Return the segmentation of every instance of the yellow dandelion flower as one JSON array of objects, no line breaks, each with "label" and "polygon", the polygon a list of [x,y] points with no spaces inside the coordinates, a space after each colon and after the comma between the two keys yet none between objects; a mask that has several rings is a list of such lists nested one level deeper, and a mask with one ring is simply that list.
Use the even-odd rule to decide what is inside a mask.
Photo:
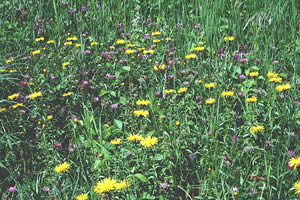
[{"label": "yellow dandelion flower", "polygon": [[6,108],[1,108],[0,106],[0,112],[2,112],[6,111]]},{"label": "yellow dandelion flower", "polygon": [[182,93],[185,93],[187,90],[187,88],[181,88],[176,92],[180,94]]},{"label": "yellow dandelion flower", "polygon": [[134,50],[132,49],[128,49],[124,52],[127,54],[133,54],[134,52]]},{"label": "yellow dandelion flower", "polygon": [[13,94],[9,96],[8,95],[8,100],[12,100],[20,96],[18,95],[20,94],[16,93],[14,94]]},{"label": "yellow dandelion flower", "polygon": [[51,44],[54,43],[54,40],[51,40],[47,41],[47,44]]},{"label": "yellow dandelion flower", "polygon": [[169,41],[173,40],[169,37],[168,37],[164,40]]},{"label": "yellow dandelion flower", "polygon": [[36,50],[30,53],[33,55],[35,55],[40,53],[40,50]]},{"label": "yellow dandelion flower", "polygon": [[42,96],[42,92],[36,92],[31,94],[28,96],[32,99],[34,99],[40,96]]},{"label": "yellow dandelion flower", "polygon": [[139,135],[131,135],[133,134],[130,135],[126,138],[130,141],[140,141],[144,139],[143,136]]},{"label": "yellow dandelion flower", "polygon": [[74,45],[78,48],[81,47],[81,44],[78,43]]},{"label": "yellow dandelion flower", "polygon": [[113,139],[115,140],[111,140],[110,143],[114,145],[118,145],[122,143],[121,140],[122,139]]},{"label": "yellow dandelion flower", "polygon": [[53,119],[53,115],[48,115],[47,118],[49,120]]},{"label": "yellow dandelion flower", "polygon": [[140,141],[140,144],[147,148],[149,148],[157,144],[158,144],[158,139],[159,138],[155,137],[148,136],[148,137],[143,139],[143,140]]},{"label": "yellow dandelion flower", "polygon": [[233,41],[234,39],[234,37],[232,36],[226,36],[228,37],[224,37],[224,41]]},{"label": "yellow dandelion flower", "polygon": [[168,89],[164,91],[166,92],[164,93],[169,94],[171,94],[175,91],[172,89]]},{"label": "yellow dandelion flower", "polygon": [[188,54],[190,55],[186,55],[185,58],[188,59],[193,59],[197,57],[197,55],[195,54]]},{"label": "yellow dandelion flower", "polygon": [[158,43],[162,40],[153,40],[153,43]]},{"label": "yellow dandelion flower", "polygon": [[216,87],[217,84],[215,83],[205,83],[204,87],[205,85],[205,88],[209,88],[208,89]]},{"label": "yellow dandelion flower", "polygon": [[161,32],[152,32],[152,36],[156,36],[161,35]]},{"label": "yellow dandelion flower", "polygon": [[216,99],[212,98],[208,98],[205,102],[207,104],[211,104],[215,103]]},{"label": "yellow dandelion flower", "polygon": [[98,44],[98,42],[93,42],[89,45],[93,46],[97,46]]},{"label": "yellow dandelion flower", "polygon": [[250,128],[250,132],[253,133],[261,132],[264,131],[264,126],[255,126],[257,127],[254,126]]},{"label": "yellow dandelion flower", "polygon": [[136,105],[143,105],[147,106],[151,103],[150,102],[149,100],[138,100],[137,102],[136,100]]},{"label": "yellow dandelion flower", "polygon": [[88,195],[85,193],[83,193],[75,197],[75,200],[87,200],[88,199]]},{"label": "yellow dandelion flower", "polygon": [[70,62],[64,62],[66,63],[62,63],[63,68],[64,67],[70,65]]},{"label": "yellow dandelion flower", "polygon": [[270,72],[267,73],[268,78],[277,78],[278,77],[278,73]]},{"label": "yellow dandelion flower", "polygon": [[294,183],[295,194],[300,194],[300,180],[298,180],[298,181]]},{"label": "yellow dandelion flower", "polygon": [[70,164],[67,162],[63,162],[65,163],[60,164],[54,168],[54,170],[57,174],[68,171],[70,167]]},{"label": "yellow dandelion flower", "polygon": [[64,46],[71,45],[72,45],[72,41],[68,41],[70,42],[66,42],[65,41]]},{"label": "yellow dandelion flower", "polygon": [[299,156],[297,157],[292,157],[289,161],[288,163],[290,167],[294,167],[294,169],[295,169],[300,166],[300,157]]},{"label": "yellow dandelion flower", "polygon": [[234,92],[232,91],[222,91],[221,96],[223,97],[227,97],[235,95],[234,94]]},{"label": "yellow dandelion flower", "polygon": [[6,64],[8,64],[14,61],[14,59],[8,59],[10,60],[6,60]]},{"label": "yellow dandelion flower", "polygon": [[77,41],[79,39],[75,36],[73,37],[69,37],[68,36],[67,41]]},{"label": "yellow dandelion flower", "polygon": [[125,44],[125,40],[117,40],[117,44]]},{"label": "yellow dandelion flower", "polygon": [[44,41],[45,38],[43,37],[39,37],[41,38],[36,38],[35,42],[36,40],[36,42],[43,41]]},{"label": "yellow dandelion flower", "polygon": [[0,71],[1,72],[6,72],[8,70],[3,69],[1,70]]},{"label": "yellow dandelion flower", "polygon": [[196,47],[192,50],[195,51],[204,51],[205,49],[205,47],[203,46],[199,47]]},{"label": "yellow dandelion flower", "polygon": [[154,66],[154,70],[157,71],[159,70],[157,66]]},{"label": "yellow dandelion flower", "polygon": [[257,77],[259,74],[259,72],[250,72],[249,75],[251,77]]},{"label": "yellow dandelion flower", "polygon": [[178,121],[176,121],[176,126],[180,126],[180,122]]},{"label": "yellow dandelion flower", "polygon": [[138,48],[138,52],[139,50],[140,52],[146,49],[144,48]]},{"label": "yellow dandelion flower", "polygon": [[276,87],[277,92],[278,91],[282,91],[287,90],[291,88],[291,85],[289,84],[283,84],[285,85],[280,85]]},{"label": "yellow dandelion flower", "polygon": [[68,92],[61,95],[63,96],[64,97],[72,95],[72,92]]},{"label": "yellow dandelion flower", "polygon": [[13,108],[14,109],[18,107],[23,107],[24,106],[23,103],[18,103],[20,104],[16,104],[12,106]]},{"label": "yellow dandelion flower", "polygon": [[281,83],[282,82],[282,78],[280,77],[276,77],[274,78],[270,78],[269,81],[272,82]]},{"label": "yellow dandelion flower", "polygon": [[151,49],[149,50],[145,50],[144,49],[143,54],[153,54],[154,52],[155,51]]},{"label": "yellow dandelion flower", "polygon": [[145,110],[137,110],[132,113],[137,117],[142,117],[140,116],[145,117],[149,116],[149,111]]},{"label": "yellow dandelion flower", "polygon": [[133,44],[128,44],[125,46],[130,47],[135,47],[137,45]]},{"label": "yellow dandelion flower", "polygon": [[120,183],[116,183],[115,186],[115,190],[121,190],[127,187],[128,185],[129,187],[129,185],[127,181],[121,181]]},{"label": "yellow dandelion flower", "polygon": [[249,103],[253,102],[257,102],[257,97],[255,96],[253,96],[248,98],[245,100]]},{"label": "yellow dandelion flower", "polygon": [[160,64],[158,68],[161,70],[164,70],[165,68],[165,64],[162,64],[161,66]]},{"label": "yellow dandelion flower", "polygon": [[17,72],[17,70],[9,70],[9,73],[13,73]]},{"label": "yellow dandelion flower", "polygon": [[110,178],[106,178],[103,180],[98,182],[96,186],[94,188],[94,192],[98,194],[101,194],[109,192],[115,189],[115,186],[117,182],[116,180]]}]

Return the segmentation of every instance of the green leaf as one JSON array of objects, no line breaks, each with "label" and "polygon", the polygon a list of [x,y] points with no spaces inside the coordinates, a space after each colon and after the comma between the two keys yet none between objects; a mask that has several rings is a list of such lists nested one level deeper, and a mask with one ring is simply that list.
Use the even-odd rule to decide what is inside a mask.
[{"label": "green leaf", "polygon": [[139,173],[137,174],[134,175],[134,176],[139,179],[143,182],[148,182],[148,178],[143,175]]},{"label": "green leaf", "polygon": [[99,94],[99,97],[101,97],[108,93],[108,91],[107,91],[103,89],[102,89]]},{"label": "green leaf", "polygon": [[121,130],[122,130],[123,125],[122,121],[118,120],[117,121],[115,118],[114,123],[116,126],[117,127]]}]

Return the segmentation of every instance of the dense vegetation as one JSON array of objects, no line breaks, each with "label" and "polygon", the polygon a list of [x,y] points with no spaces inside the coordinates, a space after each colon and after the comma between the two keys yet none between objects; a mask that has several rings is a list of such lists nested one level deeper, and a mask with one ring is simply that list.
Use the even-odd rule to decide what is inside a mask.
[{"label": "dense vegetation", "polygon": [[298,14],[295,0],[226,0],[195,0],[153,1],[131,0],[79,1],[72,0],[64,1],[53,0],[45,1],[12,0],[0,2],[0,153],[0,195],[1,199],[127,199],[293,199],[299,198],[300,188],[299,174],[300,162],[299,127],[300,123],[299,68],[299,52],[300,48]]}]

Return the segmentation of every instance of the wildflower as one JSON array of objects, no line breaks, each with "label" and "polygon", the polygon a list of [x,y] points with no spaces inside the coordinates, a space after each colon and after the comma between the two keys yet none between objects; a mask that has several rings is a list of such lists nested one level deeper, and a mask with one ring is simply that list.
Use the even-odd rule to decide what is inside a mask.
[{"label": "wildflower", "polygon": [[17,108],[18,107],[23,107],[24,106],[23,103],[20,103],[13,105],[13,109]]},{"label": "wildflower", "polygon": [[264,131],[264,126],[258,126],[254,127],[254,126],[250,128],[250,132],[253,133],[261,132]]},{"label": "wildflower", "polygon": [[300,194],[300,180],[298,180],[298,181],[294,183],[295,193],[296,194]]},{"label": "wildflower", "polygon": [[61,95],[63,96],[64,97],[72,95],[72,92],[68,92]]},{"label": "wildflower", "polygon": [[229,41],[227,40],[232,41],[234,40],[234,37],[232,36],[227,36],[229,37],[224,37],[224,41]]},{"label": "wildflower", "polygon": [[246,99],[247,102],[249,103],[253,102],[257,102],[257,97],[253,96],[251,97]]},{"label": "wildflower", "polygon": [[114,187],[115,187],[115,190],[121,190],[127,187],[128,186],[129,186],[128,182],[126,181],[121,181],[120,183],[116,183]]},{"label": "wildflower", "polygon": [[197,57],[196,54],[188,54],[190,55],[186,55],[185,58],[188,59],[193,59]]},{"label": "wildflower", "polygon": [[98,194],[100,194],[104,193],[109,192],[115,189],[115,184],[118,182],[115,180],[110,178],[106,178],[102,181],[99,181],[95,187],[94,188],[94,192]]},{"label": "wildflower", "polygon": [[9,73],[13,73],[18,71],[17,70],[9,70]]},{"label": "wildflower", "polygon": [[133,134],[130,135],[126,138],[130,141],[140,141],[144,139],[143,136],[139,135],[131,135]]},{"label": "wildflower", "polygon": [[222,91],[221,96],[223,97],[227,97],[235,95],[234,94],[234,92],[232,91]]},{"label": "wildflower", "polygon": [[136,100],[136,105],[143,105],[147,106],[151,103],[150,102],[149,100],[138,100],[137,102]]},{"label": "wildflower", "polygon": [[30,53],[33,55],[35,55],[40,53],[40,50],[36,50]]},{"label": "wildflower", "polygon": [[161,66],[160,64],[158,68],[161,70],[164,70],[165,68],[165,64],[162,64]]},{"label": "wildflower", "polygon": [[277,78],[278,76],[278,74],[273,72],[268,72],[267,74],[268,78]]},{"label": "wildflower", "polygon": [[257,77],[259,74],[259,72],[250,72],[249,75],[251,77]]},{"label": "wildflower", "polygon": [[37,97],[42,96],[42,92],[36,92],[31,94],[28,96],[32,99],[36,98]]},{"label": "wildflower", "polygon": [[157,71],[158,71],[158,67],[156,66],[154,66],[154,70]]},{"label": "wildflower", "polygon": [[125,40],[117,40],[117,44],[125,44]]},{"label": "wildflower", "polygon": [[154,32],[153,31],[152,36],[156,36],[161,35],[161,32]]},{"label": "wildflower", "polygon": [[122,144],[121,143],[121,139],[113,139],[115,140],[111,140],[110,143],[114,145]]},{"label": "wildflower", "polygon": [[69,37],[68,36],[67,41],[77,41],[79,39],[75,36],[73,37]]},{"label": "wildflower", "polygon": [[141,117],[145,117],[149,116],[149,112],[146,110],[137,110],[133,112],[134,115],[138,117],[143,116]]},{"label": "wildflower", "polygon": [[158,43],[162,40],[153,40],[153,43]]},{"label": "wildflower", "polygon": [[53,115],[48,115],[47,118],[49,120],[53,119]]},{"label": "wildflower", "polygon": [[87,200],[88,199],[88,195],[84,193],[81,194],[75,197],[76,200]]},{"label": "wildflower", "polygon": [[36,40],[36,42],[43,41],[44,41],[44,37],[39,37],[41,38],[36,38],[35,42]]},{"label": "wildflower", "polygon": [[62,63],[63,68],[64,67],[71,64],[69,63],[71,62],[64,62],[66,63]]},{"label": "wildflower", "polygon": [[204,85],[206,89],[207,87],[208,89],[216,87],[217,84],[215,83],[207,83]]},{"label": "wildflower", "polygon": [[8,188],[8,192],[11,192],[12,193],[17,191],[17,187],[16,186],[12,186]]},{"label": "wildflower", "polygon": [[296,157],[292,157],[289,161],[289,167],[294,167],[294,169],[295,169],[300,166],[300,157],[298,156]]},{"label": "wildflower", "polygon": [[176,121],[176,126],[180,126],[180,122],[178,121]]},{"label": "wildflower", "polygon": [[1,108],[0,106],[0,113],[6,111],[6,108]]},{"label": "wildflower", "polygon": [[148,137],[143,139],[143,140],[140,141],[140,144],[147,148],[149,148],[157,144],[158,144],[158,139],[159,138],[155,137],[148,136]]},{"label": "wildflower", "polygon": [[277,92],[278,91],[282,91],[287,90],[291,88],[291,85],[289,84],[283,84],[285,85],[280,85],[276,87]]},{"label": "wildflower", "polygon": [[215,103],[216,100],[212,98],[210,98],[206,100],[205,103],[207,104],[211,104]]},{"label": "wildflower", "polygon": [[179,94],[184,93],[187,91],[187,88],[181,88],[177,91]]},{"label": "wildflower", "polygon": [[8,95],[8,100],[13,100],[14,98],[18,98],[20,96],[18,95],[20,94],[16,93],[14,94],[13,94],[9,96]]},{"label": "wildflower", "polygon": [[269,81],[272,82],[281,83],[282,82],[282,78],[280,77],[273,77],[275,78],[270,78]]},{"label": "wildflower", "polygon": [[164,91],[166,92],[165,93],[167,94],[171,94],[175,91],[173,89],[169,89]]},{"label": "wildflower", "polygon": [[205,47],[203,46],[199,47],[196,47],[192,50],[195,51],[204,51],[205,49]]},{"label": "wildflower", "polygon": [[98,156],[101,160],[103,158],[103,154],[98,154]]},{"label": "wildflower", "polygon": [[173,40],[169,37],[165,38],[166,41],[170,41]]},{"label": "wildflower", "polygon": [[45,186],[42,191],[45,193],[49,192],[50,190],[51,189],[47,186]]},{"label": "wildflower", "polygon": [[8,59],[10,60],[6,60],[6,64],[8,64],[14,61],[14,59]]},{"label": "wildflower", "polygon": [[54,40],[51,40],[47,41],[47,44],[51,44],[54,43]]},{"label": "wildflower", "polygon": [[151,49],[149,50],[145,50],[144,49],[143,54],[153,54],[154,52],[155,51]]},{"label": "wildflower", "polygon": [[65,163],[60,164],[54,168],[54,170],[57,174],[68,171],[70,167],[70,164],[67,162],[63,162]]},{"label": "wildflower", "polygon": [[135,51],[131,49],[128,49],[124,52],[127,54],[133,54],[134,52]]},{"label": "wildflower", "polygon": [[98,44],[98,42],[93,42],[89,45],[93,46],[97,46]]}]

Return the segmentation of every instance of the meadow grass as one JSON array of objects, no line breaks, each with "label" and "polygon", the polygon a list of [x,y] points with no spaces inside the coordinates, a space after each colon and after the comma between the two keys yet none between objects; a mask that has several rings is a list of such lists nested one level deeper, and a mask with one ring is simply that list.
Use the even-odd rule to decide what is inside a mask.
[{"label": "meadow grass", "polygon": [[300,122],[299,101],[299,20],[296,1],[271,0],[251,1],[227,0],[162,1],[120,0],[92,1],[22,1],[13,0],[0,2],[0,137],[0,195],[2,199],[80,199],[146,199],[298,199],[300,191],[299,172],[299,126]]}]

